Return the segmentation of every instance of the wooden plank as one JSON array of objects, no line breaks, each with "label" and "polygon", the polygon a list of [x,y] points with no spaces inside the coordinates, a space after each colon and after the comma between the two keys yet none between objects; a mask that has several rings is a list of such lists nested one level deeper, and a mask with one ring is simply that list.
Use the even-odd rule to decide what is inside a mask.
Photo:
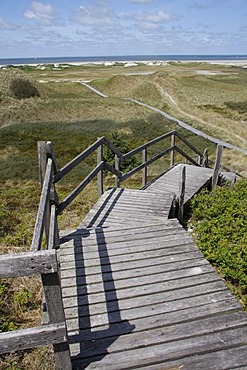
[{"label": "wooden plank", "polygon": [[47,209],[49,200],[52,177],[53,173],[52,172],[53,168],[52,159],[48,158],[47,163],[42,189],[38,211],[35,224],[34,232],[31,246],[30,250],[32,251],[36,251],[41,249],[41,245],[44,225],[46,221],[48,224],[47,216],[45,219],[46,209]]},{"label": "wooden plank", "polygon": [[[93,297],[89,296],[90,304],[90,316],[96,315],[100,315],[105,313],[109,314],[118,310],[133,310],[139,307],[143,310],[144,315],[149,311],[149,307],[158,304],[163,304],[167,305],[171,302],[175,301],[179,301],[183,299],[197,297],[198,295],[198,286],[188,287],[179,289],[172,291],[162,291],[162,286],[160,286],[161,291],[157,293],[151,293],[147,295],[132,297],[126,297],[123,299],[116,299],[116,291],[108,292],[106,301],[100,300],[100,302],[94,301]],[[88,301],[86,298],[82,305],[74,306],[71,305],[65,309],[66,318],[74,317],[79,314],[80,317],[86,317],[88,314]],[[226,286],[220,282],[213,282],[211,283],[206,283],[200,286],[201,294],[221,292],[223,293],[227,291]],[[107,303],[107,309],[105,308]]]},{"label": "wooden plank", "polygon": [[55,204],[52,204],[51,206],[50,219],[49,236],[48,241],[48,249],[55,249],[59,247],[59,243],[58,228],[57,221],[56,208]]},{"label": "wooden plank", "polygon": [[61,343],[66,341],[66,332],[65,323],[63,322],[61,323],[51,324],[47,325],[39,326],[31,328],[17,330],[8,332],[0,333],[0,354],[2,354],[20,350],[22,351],[28,349],[37,348],[35,347],[45,346],[50,344]]},{"label": "wooden plank", "polygon": [[[41,276],[43,286],[49,321],[50,324],[55,324],[61,322],[65,322],[65,313],[63,307],[62,294],[60,282],[60,278],[57,272],[45,275],[43,273]],[[64,340],[58,343],[53,344],[54,353],[56,365],[56,369],[61,369],[72,370],[72,367],[70,353],[68,342],[67,331],[65,328],[65,335]]]},{"label": "wooden plank", "polygon": [[[163,292],[173,290],[196,286],[200,289],[202,284],[220,281],[219,278],[212,273],[200,275],[195,279],[194,277],[189,277],[165,282],[161,282],[157,281],[149,283],[147,278],[146,285],[135,286],[131,286],[132,289],[128,288],[130,287],[119,289],[115,286],[115,288],[117,291],[117,295],[119,299],[124,299],[127,297],[143,296],[152,293],[157,293],[162,290]],[[102,293],[106,292],[105,288],[102,283],[94,284],[93,288],[91,285],[85,286],[81,286],[79,291],[74,287],[63,290],[63,302],[65,308],[73,307],[79,304],[84,304],[85,300],[87,299],[94,302],[102,302]],[[109,286],[107,291],[111,291]],[[105,296],[103,299],[105,300]]]},{"label": "wooden plank", "polygon": [[193,261],[203,258],[200,252],[195,253],[188,253],[176,255],[168,256],[157,255],[155,256],[151,255],[149,259],[140,259],[142,260],[130,258],[130,260],[125,262],[119,258],[114,264],[105,257],[105,261],[101,262],[101,257],[99,256],[96,263],[87,264],[87,261],[83,262],[85,266],[81,267],[82,261],[78,259],[75,263],[70,263],[70,268],[66,267],[66,271],[64,265],[60,275],[64,278],[71,276],[71,277],[76,276],[74,271],[76,267],[76,275],[77,277],[86,275],[94,274],[94,271],[98,271],[99,266],[104,269],[104,273],[115,271],[113,272],[117,272],[124,271],[141,268],[144,269],[148,267],[154,266],[158,267],[178,263],[182,261],[188,261],[190,260],[193,265]]},{"label": "wooden plank", "polygon": [[[110,262],[114,269],[114,265],[120,261],[123,263],[127,263],[130,261],[139,261],[148,260],[151,258],[167,258],[167,261],[174,259],[182,259],[184,254],[186,260],[193,253],[194,249],[191,250],[191,243],[185,244],[183,243],[175,247],[172,245],[168,248],[163,249],[162,244],[159,248],[151,249],[153,250],[148,249],[145,251],[137,251],[133,253],[124,254],[120,254],[110,255]],[[96,252],[88,255],[89,256],[80,257],[81,248],[77,246],[75,251],[73,248],[69,249],[70,253],[62,255],[60,260],[61,264],[61,270],[62,274],[68,269],[70,269],[72,265],[74,269],[81,266],[81,260],[83,260],[86,267],[94,266],[99,264],[99,253]],[[109,263],[109,258],[106,256],[100,256],[100,264],[104,265]],[[199,256],[198,251],[194,252]]]},{"label": "wooden plank", "polygon": [[[195,315],[193,315],[193,307],[184,310],[180,313],[174,312],[169,312],[164,315],[161,314],[145,317],[136,318],[130,322],[134,327],[133,334],[136,335],[145,334],[142,332],[147,332],[151,334],[152,330],[166,331],[167,335],[173,335],[173,331],[177,328],[184,328],[189,325],[190,327],[187,333],[188,337],[198,331],[197,322],[201,326],[200,330],[204,332],[208,330],[207,320],[209,323],[213,321],[217,324],[228,326],[226,327],[246,326],[246,313],[242,311],[234,305],[227,309],[222,306],[222,302],[214,305],[209,305],[205,308],[202,306],[195,307],[194,311]],[[83,341],[93,341],[120,335],[123,334],[128,334],[128,325],[125,326],[123,321],[118,323],[112,324],[111,330],[105,330],[85,331],[74,338],[74,342],[80,340],[81,335],[83,335]],[[120,345],[124,343],[125,338],[121,338]],[[73,339],[71,338],[70,342],[72,343]],[[133,339],[129,338],[130,342]]]},{"label": "wooden plank", "polygon": [[37,274],[49,274],[53,272],[56,272],[58,268],[57,264],[56,253],[54,250],[45,250],[47,251],[28,252],[12,254],[4,255],[0,255],[0,278],[11,278],[23,276],[29,276]]},{"label": "wooden plank", "polygon": [[183,339],[190,338],[194,336],[201,336],[213,333],[219,333],[225,330],[246,326],[246,315],[242,312],[234,312],[226,315],[215,316],[176,324],[169,325],[138,332],[134,331],[119,338],[116,334],[106,338],[97,338],[96,336],[92,336],[87,339],[82,335],[77,337],[77,340],[81,340],[80,351],[78,355],[82,358],[86,358],[90,352],[90,356],[97,356],[104,354],[104,350],[107,345],[108,349],[108,353],[113,353],[125,350],[131,350],[138,348],[157,345]]},{"label": "wooden plank", "polygon": [[[100,361],[93,364],[93,368],[102,369],[100,368],[115,369],[133,369],[138,367],[140,363],[148,365],[159,361],[160,363],[180,359],[184,357],[189,357],[193,355],[202,355],[206,353],[215,352],[221,350],[228,349],[232,347],[236,347],[246,346],[246,341],[247,327],[243,328],[241,327],[219,332],[200,335],[190,338],[183,339],[166,343],[161,343],[154,346],[148,346],[131,350],[109,354]],[[83,361],[79,364],[83,365]]]},{"label": "wooden plank", "polygon": [[[131,319],[131,325],[135,326],[134,332],[136,332],[173,325],[180,323],[184,323],[199,319],[222,315],[227,315],[233,312],[237,312],[241,311],[240,304],[235,300],[223,299],[219,301],[209,301],[195,306],[183,307],[183,310],[175,311],[159,312],[153,311],[153,315],[142,317],[142,315]],[[83,331],[86,340],[90,339],[97,339],[128,333],[129,325],[127,319],[126,321],[122,321],[111,324],[112,331],[108,330],[108,331],[101,330],[100,326],[94,331],[89,332]],[[67,319],[68,328],[70,335],[73,335],[74,331],[78,330],[79,326],[78,316],[77,318]],[[125,323],[127,323],[127,329],[126,329]]]},{"label": "wooden plank", "polygon": [[[114,248],[114,244],[112,244],[113,249],[108,248],[106,245],[101,245],[101,248],[86,248],[82,256],[81,251],[81,246],[76,247],[75,251],[70,247],[70,253],[60,255],[61,269],[67,269],[65,264],[72,260],[78,261],[79,264],[82,260],[90,266],[95,266],[94,259],[98,259],[100,257],[102,266],[107,262],[107,259],[104,263],[104,259],[110,256],[111,264],[119,263],[117,262],[120,260],[127,262],[130,260],[134,261],[137,260],[144,260],[145,258],[173,256],[180,253],[186,253],[195,251],[199,251],[194,246],[189,239],[187,241],[181,240],[176,236],[173,237],[177,240],[166,240],[165,242],[157,240],[153,247],[152,238],[145,243],[145,247],[136,242],[128,243],[126,250],[122,248],[120,244],[115,244],[115,250]],[[198,257],[201,256],[199,252]]]},{"label": "wooden plank", "polygon": [[[121,280],[114,282],[114,287],[117,292],[118,296],[123,297],[127,296],[131,297],[137,295],[143,295],[151,289],[154,293],[159,291],[161,288],[163,292],[164,291],[173,290],[201,284],[220,280],[216,274],[212,272],[208,272],[203,274],[185,277],[166,281],[162,278],[162,274],[157,274],[155,279],[151,281],[147,277],[143,277],[141,281],[138,281],[138,279],[134,279],[126,280],[125,284],[123,285]],[[63,288],[63,298],[64,306],[68,307],[67,301],[69,302],[68,298],[74,297],[80,299],[80,296],[94,294],[94,298],[99,293],[110,291],[113,289],[112,284],[108,283],[98,282],[100,283]]]}]

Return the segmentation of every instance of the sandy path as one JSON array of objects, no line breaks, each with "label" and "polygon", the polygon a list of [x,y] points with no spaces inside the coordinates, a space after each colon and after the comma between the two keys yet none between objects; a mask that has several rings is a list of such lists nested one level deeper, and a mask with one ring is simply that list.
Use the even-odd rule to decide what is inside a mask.
[{"label": "sandy path", "polygon": [[[178,111],[185,116],[186,116],[195,120],[203,124],[212,127],[214,130],[215,126],[209,122],[202,120],[202,119],[188,113],[180,108],[177,103],[168,92],[164,91],[160,85],[156,83],[155,84],[155,85],[159,90],[161,94],[162,95],[169,99],[171,103],[175,106]],[[236,136],[234,137],[241,141],[243,140],[243,137],[240,136],[235,133],[229,132],[228,130],[224,129],[223,130],[229,134]]]},{"label": "sandy path", "polygon": [[[131,98],[125,98],[123,99],[128,100],[161,114],[170,120],[175,122],[180,126],[188,130],[199,136],[203,137],[206,139],[230,149],[233,149],[238,150],[244,153],[245,154],[247,154],[247,150],[224,141],[213,137],[197,129],[178,119],[159,109]],[[80,81],[80,83],[87,87],[103,98],[107,98],[108,96],[84,82]],[[182,113],[192,118],[197,120],[197,117],[195,117],[184,112],[180,109],[175,101],[167,92],[163,91],[163,94],[169,98],[176,106],[180,111]],[[207,122],[200,120],[202,122],[206,124],[208,124]]]}]

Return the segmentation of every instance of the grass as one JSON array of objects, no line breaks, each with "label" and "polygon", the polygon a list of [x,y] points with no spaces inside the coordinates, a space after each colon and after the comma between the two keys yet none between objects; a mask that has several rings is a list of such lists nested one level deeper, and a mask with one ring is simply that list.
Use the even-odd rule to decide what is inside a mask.
[{"label": "grass", "polygon": [[247,246],[246,242],[247,228],[247,179],[240,180],[233,186],[217,187],[213,192],[203,192],[195,197],[192,203],[193,214],[192,221],[196,237],[196,243],[206,257],[217,269],[223,278],[228,282],[230,287],[233,292],[241,301],[246,308],[247,304]]},{"label": "grass", "polygon": [[[0,131],[0,171],[1,175],[0,190],[1,199],[0,212],[0,253],[20,252],[29,249],[40,195],[36,144],[38,140],[52,140],[59,168],[90,145],[100,136],[110,136],[114,130],[131,149],[171,130],[176,129],[200,150],[208,146],[210,155],[214,157],[215,145],[186,131],[158,114],[121,98],[132,97],[162,109],[209,133],[238,145],[244,145],[247,138],[246,129],[246,74],[242,69],[204,64],[171,63],[166,66],[152,66],[142,65],[127,68],[120,64],[108,67],[94,66],[67,67],[59,70],[50,65],[44,70],[31,67],[0,70],[0,112],[1,116]],[[0,294],[7,311],[0,311],[0,323],[22,327],[27,324],[31,326],[40,322],[40,279],[17,279],[10,281],[0,281]],[[53,361],[50,347],[33,351],[21,352],[14,356],[4,356],[0,365],[2,369],[52,369]],[[76,227],[95,202],[97,197],[96,182],[94,180],[59,218],[60,229],[67,229]],[[92,155],[58,186],[60,200],[66,196],[91,169],[96,162],[96,154]],[[25,78],[38,89],[40,95],[27,99],[17,99],[10,91],[11,80],[18,77]],[[238,172],[246,173],[246,158],[237,151],[224,150],[223,155],[224,164],[231,166],[235,165]],[[79,79],[92,80],[91,84],[109,96],[106,100],[99,97],[78,82]],[[150,166],[149,178],[156,175],[168,165],[169,157]],[[122,186],[139,188],[141,184],[141,175],[137,174],[133,179],[127,181]],[[168,140],[149,150],[149,157],[170,144]],[[226,75],[197,75],[195,70],[218,71]],[[24,312],[16,313],[18,301],[27,299]],[[114,177],[107,174],[105,187],[114,185]],[[130,73],[151,72],[155,72],[151,75],[124,75]],[[19,294],[14,299],[14,290]],[[39,83],[40,79],[47,83]]]}]

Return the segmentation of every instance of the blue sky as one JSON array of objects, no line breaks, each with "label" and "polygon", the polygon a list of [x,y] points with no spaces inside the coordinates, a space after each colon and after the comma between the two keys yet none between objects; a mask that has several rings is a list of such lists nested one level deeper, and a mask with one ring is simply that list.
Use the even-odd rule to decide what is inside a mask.
[{"label": "blue sky", "polygon": [[247,54],[247,0],[70,0],[66,1],[60,0],[34,1],[30,0],[0,0],[0,58],[28,57],[81,56],[131,55],[158,54]]}]

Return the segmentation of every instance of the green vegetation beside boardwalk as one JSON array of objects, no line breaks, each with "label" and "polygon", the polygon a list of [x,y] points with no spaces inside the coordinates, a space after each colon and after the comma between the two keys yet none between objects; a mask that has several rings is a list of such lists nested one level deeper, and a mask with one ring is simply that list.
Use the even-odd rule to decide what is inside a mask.
[{"label": "green vegetation beside boardwalk", "polygon": [[192,217],[192,224],[194,228],[196,243],[205,256],[217,269],[223,278],[225,278],[234,294],[241,300],[245,307],[247,306],[247,179],[240,180],[233,186],[227,186],[217,187],[214,191],[210,192],[205,191],[195,197],[192,203],[193,216]]}]

